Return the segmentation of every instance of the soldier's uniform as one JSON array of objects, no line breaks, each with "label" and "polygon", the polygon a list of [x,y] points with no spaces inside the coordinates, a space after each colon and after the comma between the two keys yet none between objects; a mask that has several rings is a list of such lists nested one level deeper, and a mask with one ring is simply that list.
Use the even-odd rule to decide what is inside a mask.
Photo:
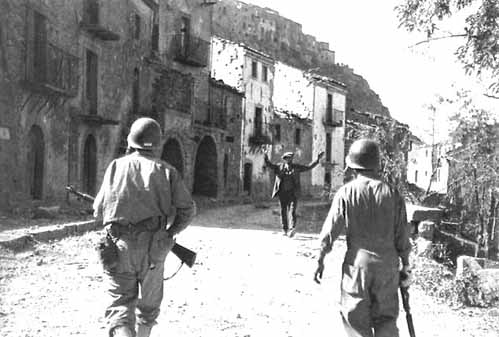
[{"label": "soldier's uniform", "polygon": [[335,195],[321,232],[321,257],[331,251],[333,243],[342,232],[346,231],[347,248],[342,268],[341,295],[341,313],[348,336],[365,337],[395,337],[399,336],[396,322],[399,310],[398,296],[399,278],[399,258],[404,266],[409,265],[409,253],[411,248],[409,238],[409,228],[407,223],[405,202],[398,191],[379,179],[373,171],[359,171],[356,178],[339,189]]},{"label": "soldier's uniform", "polygon": [[[102,218],[108,232],[115,242],[118,249],[118,258],[113,268],[105,268],[108,281],[108,291],[112,299],[105,313],[109,326],[111,337],[118,329],[121,336],[134,336],[136,320],[135,309],[138,309],[137,321],[139,336],[148,336],[151,328],[155,323],[159,313],[163,295],[163,263],[174,242],[173,236],[187,227],[195,213],[195,205],[179,174],[174,167],[155,157],[151,151],[136,151],[121,158],[113,160],[107,168],[100,190],[95,199],[94,206],[94,215]],[[167,229],[167,222],[172,224]]]}]

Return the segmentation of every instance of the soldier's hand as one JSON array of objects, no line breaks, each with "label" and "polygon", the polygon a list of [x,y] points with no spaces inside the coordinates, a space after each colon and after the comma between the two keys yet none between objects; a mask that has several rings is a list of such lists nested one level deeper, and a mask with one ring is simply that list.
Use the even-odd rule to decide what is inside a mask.
[{"label": "soldier's hand", "polygon": [[403,288],[407,288],[411,285],[413,281],[412,276],[412,267],[409,265],[405,265],[400,272],[400,275],[399,286]]},{"label": "soldier's hand", "polygon": [[314,281],[319,284],[322,283],[319,281],[321,281],[323,274],[324,268],[324,264],[323,260],[318,260],[318,264],[316,270],[314,274]]},{"label": "soldier's hand", "polygon": [[319,160],[324,156],[325,152],[323,151],[322,151],[318,154],[318,158]]}]

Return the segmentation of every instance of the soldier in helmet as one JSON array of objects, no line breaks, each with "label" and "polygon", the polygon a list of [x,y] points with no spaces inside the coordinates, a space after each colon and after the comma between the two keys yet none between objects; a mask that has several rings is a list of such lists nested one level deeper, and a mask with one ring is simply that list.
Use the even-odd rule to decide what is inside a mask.
[{"label": "soldier in helmet", "polygon": [[[271,162],[265,153],[264,158],[265,164],[275,172],[275,181],[272,196],[273,199],[277,194],[279,197],[281,212],[281,218],[283,233],[284,235],[288,235],[288,228],[289,230],[289,236],[293,237],[295,233],[297,200],[300,190],[299,177],[300,173],[311,169],[315,167],[323,156],[324,152],[319,153],[317,159],[308,165],[302,165],[293,163],[294,152],[286,152],[282,155],[283,163],[275,164]],[[291,217],[288,222],[288,214],[291,213]]]},{"label": "soldier in helmet", "polygon": [[[399,337],[396,321],[399,312],[398,293],[398,286],[408,287],[411,281],[411,269],[409,263],[409,253],[411,248],[404,200],[397,190],[381,180],[378,175],[379,161],[379,149],[377,143],[368,139],[361,139],[354,142],[350,148],[346,161],[347,166],[354,171],[355,178],[338,190],[333,199],[329,213],[324,223],[320,237],[321,247],[314,279],[319,284],[323,274],[325,255],[332,250],[333,243],[345,229],[347,248],[342,268],[341,295],[341,313],[348,336],[364,337],[383,336]],[[403,267],[399,273],[400,261]]]},{"label": "soldier in helmet", "polygon": [[139,118],[132,125],[127,139],[128,147],[126,155],[111,162],[106,170],[101,187],[94,201],[94,215],[102,218],[109,237],[115,245],[116,261],[103,264],[108,280],[107,289],[112,299],[105,313],[109,326],[109,335],[127,337],[148,337],[158,316],[163,295],[163,282],[164,260],[176,241],[174,236],[186,228],[195,214],[195,205],[179,174],[174,167],[157,158],[157,152],[161,139],[161,130],[159,124],[151,118]]}]

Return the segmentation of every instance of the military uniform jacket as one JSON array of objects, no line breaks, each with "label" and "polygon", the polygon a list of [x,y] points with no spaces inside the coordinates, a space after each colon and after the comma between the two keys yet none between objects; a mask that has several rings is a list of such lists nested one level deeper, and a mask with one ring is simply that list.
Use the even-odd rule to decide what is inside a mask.
[{"label": "military uniform jacket", "polygon": [[291,162],[290,167],[286,171],[285,167],[286,163],[282,162],[277,164],[271,163],[266,156],[265,158],[265,164],[273,170],[275,174],[275,180],[272,195],[272,199],[278,194],[280,190],[281,184],[284,174],[290,174],[294,183],[294,191],[295,196],[299,196],[301,188],[300,185],[300,173],[306,171],[310,170],[316,166],[319,162],[319,158],[308,165],[303,165],[292,163]]},{"label": "military uniform jacket", "polygon": [[179,232],[185,228],[195,214],[195,205],[190,194],[176,169],[169,164],[161,160],[140,152],[135,152],[112,161],[106,170],[101,187],[96,197],[93,205],[95,217],[103,217],[103,223],[118,222],[124,224],[134,224],[151,217],[163,216],[168,218],[175,216],[172,226],[173,232]]},{"label": "military uniform jacket", "polygon": [[[334,196],[329,213],[323,225],[320,237],[323,251],[330,252],[333,242],[346,229],[347,249],[345,257],[345,263],[355,265],[365,262],[380,262],[388,266],[398,266],[400,258],[404,264],[408,264],[411,247],[409,239],[409,229],[407,221],[405,202],[397,190],[386,183],[376,178],[360,175],[352,181],[341,187]],[[362,262],[363,257],[368,257]]]}]

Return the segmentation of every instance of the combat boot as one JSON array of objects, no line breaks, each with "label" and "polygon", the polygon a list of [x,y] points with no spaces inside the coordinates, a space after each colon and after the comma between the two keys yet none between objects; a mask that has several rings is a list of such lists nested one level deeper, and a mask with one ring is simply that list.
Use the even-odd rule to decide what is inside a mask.
[{"label": "combat boot", "polygon": [[137,328],[137,333],[136,337],[149,337],[152,329],[152,327],[140,324],[139,324]]},{"label": "combat boot", "polygon": [[112,331],[111,336],[116,337],[134,337],[134,335],[130,328],[126,326],[117,326],[119,327],[115,327]]}]

